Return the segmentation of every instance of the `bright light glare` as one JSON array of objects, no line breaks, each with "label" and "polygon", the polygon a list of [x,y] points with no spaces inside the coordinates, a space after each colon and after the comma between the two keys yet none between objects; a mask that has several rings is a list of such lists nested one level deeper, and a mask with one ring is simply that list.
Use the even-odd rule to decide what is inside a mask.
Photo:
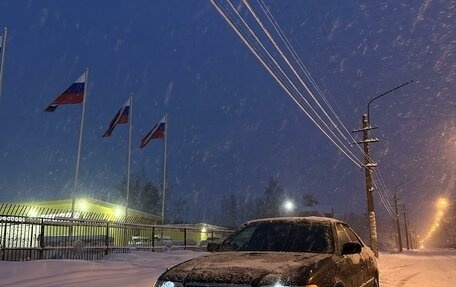
[{"label": "bright light glare", "polygon": [[288,285],[283,285],[282,283],[278,282],[277,282],[272,286],[275,287],[284,287]]},{"label": "bright light glare", "polygon": [[295,206],[293,202],[290,200],[288,200],[284,202],[284,207],[286,211],[291,211],[293,210]]},{"label": "bright light glare", "polygon": [[157,286],[162,287],[183,287],[183,284],[179,282],[165,281],[159,281],[157,284]]},{"label": "bright light glare", "polygon": [[449,202],[447,198],[441,197],[436,201],[436,206],[438,210],[433,224],[432,224],[430,229],[428,233],[424,239],[420,242],[425,242],[431,238],[433,234],[440,225],[440,223],[445,213],[444,210],[446,210],[449,204]]},{"label": "bright light glare", "polygon": [[438,199],[437,206],[439,209],[443,209],[443,210],[447,208],[448,204],[448,200],[445,198],[442,197]]},{"label": "bright light glare", "polygon": [[115,208],[114,213],[115,217],[120,217],[124,215],[124,209],[120,207],[116,207],[116,210]]},{"label": "bright light glare", "polygon": [[77,202],[77,206],[80,211],[84,212],[88,211],[89,206],[89,202],[88,204],[87,200],[83,199],[79,199]]}]

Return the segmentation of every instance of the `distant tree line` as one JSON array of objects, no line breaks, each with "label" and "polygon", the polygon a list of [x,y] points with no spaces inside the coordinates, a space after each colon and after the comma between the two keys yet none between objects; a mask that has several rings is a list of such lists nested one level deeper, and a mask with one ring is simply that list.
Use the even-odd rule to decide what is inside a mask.
[{"label": "distant tree line", "polygon": [[[260,218],[277,217],[283,215],[283,203],[287,197],[283,187],[280,184],[277,178],[270,177],[266,184],[261,195],[257,197],[242,197],[235,193],[227,193],[218,201],[218,205],[210,209],[192,210],[203,222],[234,228],[246,221]],[[168,209],[172,218],[170,218],[170,223],[190,223],[185,219],[189,211],[187,207],[187,202],[181,198],[176,198]],[[302,205],[313,206],[319,204],[314,195],[310,193],[303,194]]]},{"label": "distant tree line", "polygon": [[[272,217],[280,217],[283,213],[282,206],[287,196],[283,188],[280,184],[277,178],[270,177],[263,189],[263,193],[256,197],[247,197],[241,196],[237,193],[228,193],[221,198],[218,205],[199,216],[201,220],[207,223],[228,227],[235,228],[245,221],[261,218]],[[153,214],[160,215],[162,202],[161,191],[155,183],[147,178],[145,171],[143,169],[130,175],[129,208]],[[167,206],[168,223],[190,223],[188,219],[189,212],[198,213],[204,210],[189,209],[187,201],[181,197],[177,197]],[[380,247],[383,250],[392,250],[397,244],[395,222],[386,217],[378,216],[377,220],[379,229]],[[366,214],[362,212],[351,211],[338,218],[350,224],[357,232],[366,243],[369,243],[369,226]],[[114,203],[125,204],[127,189],[127,181],[125,176],[119,184],[118,188],[111,193],[106,194],[103,199]],[[312,193],[308,192],[303,194],[300,203],[301,206],[313,206],[318,205],[318,201]],[[455,242],[453,236],[452,245]],[[454,231],[454,229],[450,228],[448,230]]]},{"label": "distant tree line", "polygon": [[260,196],[246,199],[240,197],[234,193],[227,193],[220,201],[220,206],[216,212],[214,218],[212,220],[214,224],[232,227],[236,227],[243,222],[254,219],[269,217],[277,217],[281,215],[281,205],[285,198],[285,193],[283,188],[279,183],[278,179],[271,177],[264,188],[264,192]]},{"label": "distant tree line", "polygon": [[[130,182],[128,206],[130,208],[149,213],[159,215],[161,214],[161,193],[153,181],[149,180],[146,176],[144,169],[142,169],[138,172],[130,174]],[[107,200],[114,203],[125,204],[127,195],[127,178],[125,176],[120,183],[117,189],[112,193],[107,195]]]},{"label": "distant tree line", "polygon": [[[188,208],[188,202],[182,197],[175,197],[173,200],[169,199],[165,216],[167,223],[189,223],[189,212],[197,213],[202,221],[213,224],[235,228],[245,221],[261,218],[282,216],[283,210],[283,204],[286,198],[285,190],[280,184],[278,178],[270,177],[263,189],[263,193],[256,197],[242,197],[235,193],[228,193],[220,199],[218,205],[210,209],[204,214],[199,210]],[[141,170],[130,175],[129,208],[157,215],[161,215],[162,200],[161,191],[155,183],[147,178],[145,170]],[[105,195],[103,199],[114,203],[125,204],[127,193],[127,180],[125,175],[119,184],[118,188],[112,192]],[[310,193],[305,193],[302,198],[302,205],[307,206],[313,206],[319,204],[314,195]]]}]

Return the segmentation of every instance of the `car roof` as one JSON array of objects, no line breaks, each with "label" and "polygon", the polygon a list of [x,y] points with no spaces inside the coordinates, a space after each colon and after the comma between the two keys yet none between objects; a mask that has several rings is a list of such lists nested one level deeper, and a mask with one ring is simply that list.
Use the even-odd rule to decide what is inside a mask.
[{"label": "car roof", "polygon": [[246,224],[250,224],[262,222],[298,222],[302,221],[320,223],[346,223],[342,221],[337,219],[328,217],[312,216],[306,216],[304,217],[282,217],[264,218],[252,220],[245,223]]}]

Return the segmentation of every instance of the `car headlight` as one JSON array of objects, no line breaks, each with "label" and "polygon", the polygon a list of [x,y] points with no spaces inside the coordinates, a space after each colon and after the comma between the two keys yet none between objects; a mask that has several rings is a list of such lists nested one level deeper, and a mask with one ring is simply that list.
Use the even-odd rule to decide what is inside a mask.
[{"label": "car headlight", "polygon": [[273,284],[267,285],[263,285],[260,287],[289,287],[292,285],[285,284],[278,282]]},{"label": "car headlight", "polygon": [[269,285],[262,285],[262,287],[318,287],[318,285],[307,285],[299,286],[295,285],[285,284],[279,282]]},{"label": "car headlight", "polygon": [[183,287],[183,283],[179,282],[176,282],[164,280],[165,281],[160,280],[156,282],[155,287]]}]

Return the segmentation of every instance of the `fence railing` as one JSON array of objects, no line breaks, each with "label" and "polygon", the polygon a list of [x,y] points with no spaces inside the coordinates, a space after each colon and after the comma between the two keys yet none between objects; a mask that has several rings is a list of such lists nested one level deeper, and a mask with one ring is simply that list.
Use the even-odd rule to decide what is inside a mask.
[{"label": "fence railing", "polygon": [[133,224],[117,222],[60,218],[38,218],[18,216],[0,215],[0,260],[15,261],[47,259],[76,259],[95,260],[111,253],[125,253],[133,250],[154,251],[152,252],[177,249],[205,250],[205,245],[209,241],[220,240],[228,235],[231,231],[226,229],[208,229],[203,232],[198,228],[187,226],[157,225]]}]

